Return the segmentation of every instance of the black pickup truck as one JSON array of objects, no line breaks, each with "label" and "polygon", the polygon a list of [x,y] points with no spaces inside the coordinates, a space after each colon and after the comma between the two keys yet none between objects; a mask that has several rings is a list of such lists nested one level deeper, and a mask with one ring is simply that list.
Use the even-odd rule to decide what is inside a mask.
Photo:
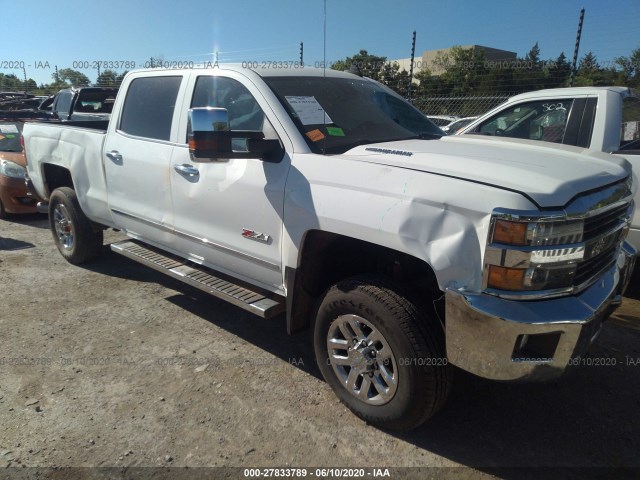
[{"label": "black pickup truck", "polygon": [[104,87],[91,87],[73,88],[74,87],[58,91],[51,106],[51,110],[55,119],[62,120],[84,121],[91,120],[108,120],[111,113],[118,88]]},{"label": "black pickup truck", "polygon": [[[24,98],[20,97],[21,104],[17,106],[15,97],[0,103],[0,119],[14,120],[27,119],[34,119],[60,121],[91,121],[108,120],[110,115],[118,88],[102,87],[83,87],[79,88],[71,87],[60,91],[55,95],[44,100],[33,97],[28,99],[32,104],[27,105]],[[2,108],[3,104],[7,104],[7,108]],[[38,100],[38,104],[32,103]]]}]

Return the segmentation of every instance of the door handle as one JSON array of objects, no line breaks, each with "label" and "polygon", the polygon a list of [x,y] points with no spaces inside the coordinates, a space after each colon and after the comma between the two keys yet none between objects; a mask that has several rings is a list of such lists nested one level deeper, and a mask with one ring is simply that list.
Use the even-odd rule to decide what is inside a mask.
[{"label": "door handle", "polygon": [[174,165],[174,170],[181,174],[186,175],[192,177],[198,176],[199,174],[199,170],[191,165],[187,164],[183,164],[181,165]]},{"label": "door handle", "polygon": [[105,155],[111,160],[116,163],[122,163],[122,155],[117,151],[113,150],[113,151],[108,152],[107,151]]}]

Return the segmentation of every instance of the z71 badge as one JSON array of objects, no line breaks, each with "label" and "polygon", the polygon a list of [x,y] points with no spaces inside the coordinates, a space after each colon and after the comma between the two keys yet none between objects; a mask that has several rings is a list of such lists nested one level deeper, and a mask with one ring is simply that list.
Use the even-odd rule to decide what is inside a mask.
[{"label": "z71 badge", "polygon": [[249,229],[243,228],[242,231],[242,236],[246,238],[258,241],[265,243],[269,243],[269,242],[271,238],[269,235],[254,231]]}]

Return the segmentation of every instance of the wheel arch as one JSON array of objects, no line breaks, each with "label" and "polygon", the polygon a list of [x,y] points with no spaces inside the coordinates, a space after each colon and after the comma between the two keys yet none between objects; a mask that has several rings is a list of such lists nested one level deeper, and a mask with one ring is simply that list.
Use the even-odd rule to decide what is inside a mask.
[{"label": "wheel arch", "polygon": [[[287,289],[287,331],[291,334],[301,331],[309,327],[311,323],[311,315],[317,300],[330,286],[341,280],[355,275],[374,274],[388,279],[417,298],[426,298],[433,301],[440,299],[443,295],[438,285],[434,269],[424,260],[404,252],[345,235],[319,230],[309,230],[304,234],[298,254],[297,267],[285,267],[285,282]],[[434,301],[439,318],[444,318],[444,305]]]},{"label": "wheel arch", "polygon": [[68,187],[75,190],[74,184],[70,170],[67,168],[59,165],[48,163],[44,163],[42,167],[42,176],[45,189],[45,193],[49,199],[53,191],[57,188],[64,187]]}]

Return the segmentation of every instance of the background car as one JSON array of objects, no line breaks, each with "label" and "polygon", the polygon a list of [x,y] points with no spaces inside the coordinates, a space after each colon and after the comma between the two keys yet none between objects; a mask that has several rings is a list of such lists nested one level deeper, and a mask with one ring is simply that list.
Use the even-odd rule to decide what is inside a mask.
[{"label": "background car", "polygon": [[477,116],[473,116],[469,117],[465,117],[455,121],[444,127],[441,127],[443,131],[449,135],[453,135],[478,118]]},{"label": "background car", "polygon": [[36,199],[29,195],[25,184],[26,170],[26,158],[20,140],[22,128],[22,122],[13,121],[9,122],[0,122],[0,218],[5,218],[7,214],[36,213]]},{"label": "background car", "polygon": [[442,129],[447,126],[456,121],[462,117],[451,115],[427,115],[427,118],[433,122],[436,125]]}]

